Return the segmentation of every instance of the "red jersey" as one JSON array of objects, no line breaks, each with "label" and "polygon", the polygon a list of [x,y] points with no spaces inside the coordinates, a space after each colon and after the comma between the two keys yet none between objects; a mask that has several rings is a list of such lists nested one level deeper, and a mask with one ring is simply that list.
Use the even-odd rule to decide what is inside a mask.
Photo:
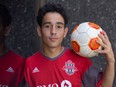
[{"label": "red jersey", "polygon": [[24,68],[23,70],[24,63],[24,59],[18,55],[14,53],[14,52],[9,50],[8,52],[1,56],[0,57],[0,87],[18,87],[19,83],[20,83],[23,76],[23,72]]},{"label": "red jersey", "polygon": [[35,53],[35,54],[28,58],[27,58],[26,62],[25,71],[24,70],[26,80],[29,87],[100,87],[101,83],[100,73],[98,71],[100,70],[96,70],[92,64],[92,62],[87,58],[82,57],[78,55],[73,51],[69,49],[65,49],[60,55],[55,58],[52,59],[45,56],[40,52]]}]

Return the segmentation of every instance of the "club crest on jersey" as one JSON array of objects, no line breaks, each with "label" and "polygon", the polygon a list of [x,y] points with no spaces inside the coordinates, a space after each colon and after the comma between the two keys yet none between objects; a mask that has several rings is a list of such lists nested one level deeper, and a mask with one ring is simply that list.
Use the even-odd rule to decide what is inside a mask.
[{"label": "club crest on jersey", "polygon": [[74,72],[79,70],[75,67],[75,62],[74,64],[71,60],[67,60],[69,61],[65,62],[65,66],[63,66],[63,70],[69,75],[74,75],[72,74],[76,73]]}]

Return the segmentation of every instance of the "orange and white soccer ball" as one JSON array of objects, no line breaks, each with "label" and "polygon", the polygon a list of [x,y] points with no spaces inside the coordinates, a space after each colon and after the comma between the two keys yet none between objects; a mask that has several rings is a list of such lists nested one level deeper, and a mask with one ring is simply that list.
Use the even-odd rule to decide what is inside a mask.
[{"label": "orange and white soccer ball", "polygon": [[82,23],[75,27],[71,34],[71,45],[73,50],[78,54],[82,56],[90,58],[95,56],[99,54],[93,51],[95,50],[103,48],[101,47],[100,44],[97,43],[96,40],[100,40],[101,42],[101,40],[98,36],[98,34],[103,34],[102,31],[103,31],[101,27],[98,25],[94,23],[90,22],[86,22]]}]

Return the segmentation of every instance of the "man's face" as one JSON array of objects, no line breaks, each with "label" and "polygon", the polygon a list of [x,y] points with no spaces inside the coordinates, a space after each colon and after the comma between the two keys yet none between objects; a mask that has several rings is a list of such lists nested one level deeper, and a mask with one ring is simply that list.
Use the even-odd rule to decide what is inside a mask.
[{"label": "man's face", "polygon": [[66,35],[68,31],[68,29],[63,26],[65,26],[64,23],[64,19],[63,18],[59,13],[55,12],[48,12],[50,13],[46,13],[43,19],[42,26],[41,30],[40,28],[40,33],[39,31],[41,38],[42,36],[43,45],[47,47],[54,48],[61,46],[62,41],[63,39]]},{"label": "man's face", "polygon": [[5,38],[5,31],[3,25],[2,19],[0,15],[0,43],[3,43]]}]

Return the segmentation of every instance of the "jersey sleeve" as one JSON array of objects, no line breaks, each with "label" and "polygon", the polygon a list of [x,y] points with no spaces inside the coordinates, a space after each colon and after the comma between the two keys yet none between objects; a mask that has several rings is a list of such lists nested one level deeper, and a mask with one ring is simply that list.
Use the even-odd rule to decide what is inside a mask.
[{"label": "jersey sleeve", "polygon": [[82,80],[84,87],[100,87],[102,82],[102,71],[97,67],[93,64],[85,71],[85,72],[82,78]]}]

